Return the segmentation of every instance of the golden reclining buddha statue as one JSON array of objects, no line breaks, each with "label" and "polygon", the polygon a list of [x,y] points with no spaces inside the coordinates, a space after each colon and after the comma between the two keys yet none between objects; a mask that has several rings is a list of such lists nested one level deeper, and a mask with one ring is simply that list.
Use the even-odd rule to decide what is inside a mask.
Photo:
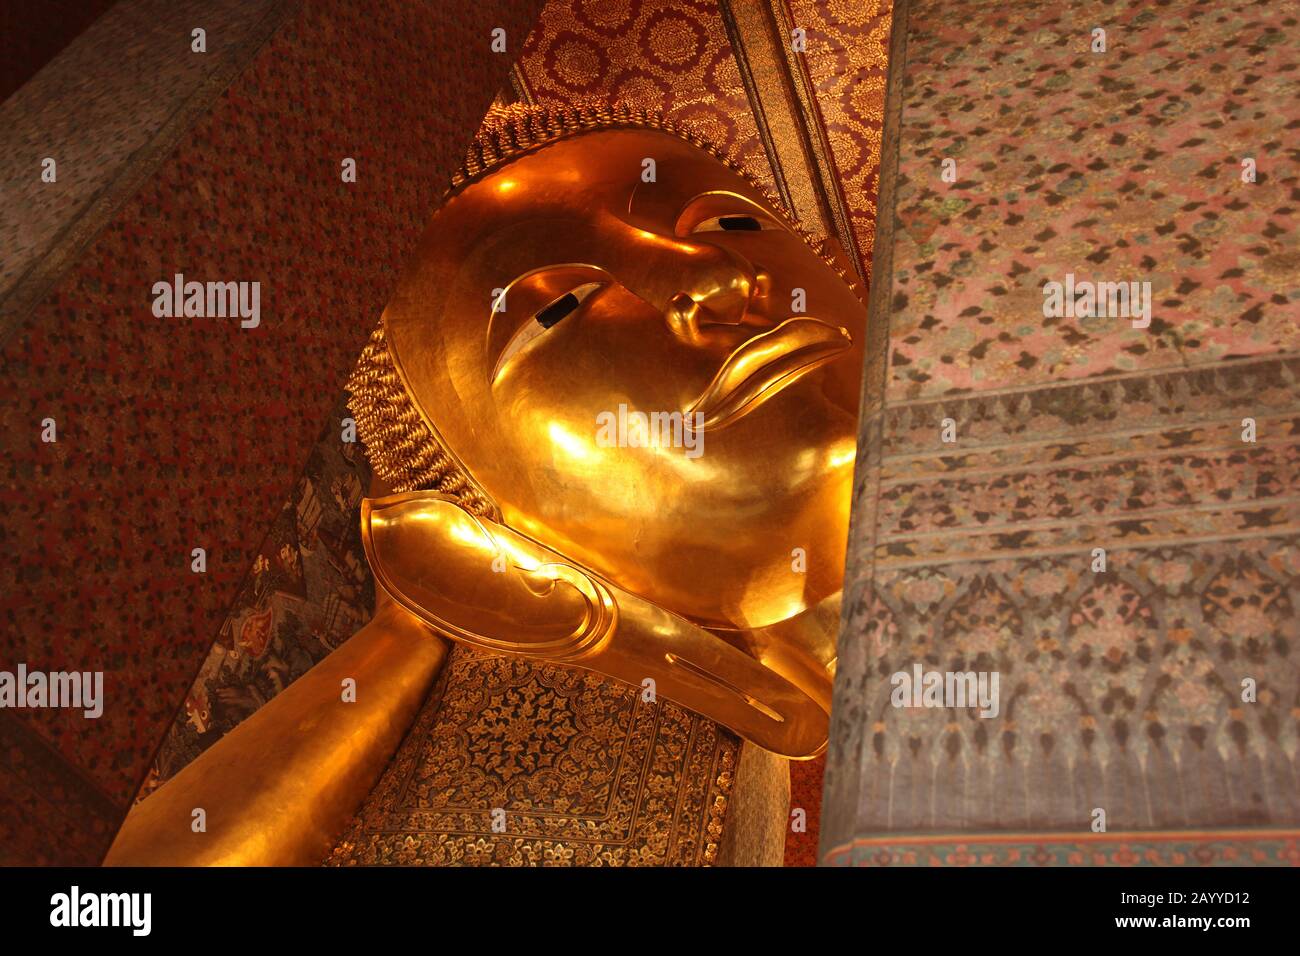
[{"label": "golden reclining buddha statue", "polygon": [[[348,384],[354,416],[376,478],[362,509],[362,537],[377,587],[377,611],[371,623],[133,810],[109,855],[109,863],[309,863],[319,861],[392,755],[446,651],[434,633],[489,651],[588,669],[678,702],[770,752],[793,759],[816,757],[826,745],[857,427],[866,312],[843,272],[737,164],[657,114],[627,110],[518,108],[490,117],[425,231]],[[201,841],[184,839],[195,807],[203,807],[211,825]],[[356,702],[339,704],[339,685],[354,680]]]}]

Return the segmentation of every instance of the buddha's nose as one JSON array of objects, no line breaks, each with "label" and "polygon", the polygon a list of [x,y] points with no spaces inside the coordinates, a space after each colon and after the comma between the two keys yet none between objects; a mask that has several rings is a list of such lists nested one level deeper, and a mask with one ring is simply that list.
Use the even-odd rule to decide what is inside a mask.
[{"label": "buddha's nose", "polygon": [[765,303],[771,288],[771,278],[766,270],[732,250],[715,248],[709,251],[717,253],[705,267],[692,270],[681,288],[669,297],[664,312],[666,322],[672,333],[686,342],[697,343],[710,325],[738,326],[749,314],[766,311]]}]

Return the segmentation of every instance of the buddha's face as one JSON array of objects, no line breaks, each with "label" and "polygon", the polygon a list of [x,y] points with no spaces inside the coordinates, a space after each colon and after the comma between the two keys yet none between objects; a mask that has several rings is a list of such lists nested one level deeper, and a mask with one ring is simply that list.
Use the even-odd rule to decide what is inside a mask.
[{"label": "buddha's face", "polygon": [[[384,319],[394,360],[421,411],[502,512],[504,522],[676,613],[713,627],[755,627],[786,619],[834,592],[842,583],[866,313],[853,292],[744,179],[705,152],[659,130],[615,129],[578,135],[524,155],[463,189],[435,215]],[[658,438],[640,432],[636,412],[670,425]]]}]

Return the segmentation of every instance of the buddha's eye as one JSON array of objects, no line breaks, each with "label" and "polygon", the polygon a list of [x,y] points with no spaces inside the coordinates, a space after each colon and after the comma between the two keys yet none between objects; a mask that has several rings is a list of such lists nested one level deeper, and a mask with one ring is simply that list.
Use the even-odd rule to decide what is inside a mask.
[{"label": "buddha's eye", "polygon": [[581,285],[554,300],[539,311],[535,313],[534,318],[543,329],[549,329],[573,312],[580,306],[585,299],[603,284],[599,282],[589,282]]},{"label": "buddha's eye", "polygon": [[715,231],[761,231],[766,228],[770,229],[776,226],[756,217],[751,215],[736,214],[712,217],[701,222],[691,231],[697,233]]},{"label": "buddha's eye", "polygon": [[607,283],[601,282],[588,282],[580,285],[553,300],[533,314],[532,319],[524,324],[515,332],[498,359],[492,377],[494,381],[508,361],[551,328],[576,311],[591,294]]},{"label": "buddha's eye", "polygon": [[549,329],[577,309],[581,302],[575,293],[571,292],[557,299],[535,314],[534,319],[544,328]]}]

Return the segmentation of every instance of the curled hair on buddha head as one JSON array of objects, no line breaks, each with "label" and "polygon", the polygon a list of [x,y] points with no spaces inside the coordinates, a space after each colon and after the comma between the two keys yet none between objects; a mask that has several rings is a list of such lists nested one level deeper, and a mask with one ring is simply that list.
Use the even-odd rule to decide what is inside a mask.
[{"label": "curled hair on buddha head", "polygon": [[[349,405],[374,472],[397,492],[435,489],[477,516],[499,519],[499,510],[437,433],[430,420],[436,416],[436,409],[420,410],[406,390],[391,356],[382,319],[362,352],[346,386],[350,394]],[[516,105],[493,108],[485,118],[444,196],[443,202],[512,160],[570,136],[605,129],[651,129],[670,134],[702,150],[748,181],[794,233],[800,236],[852,288],[857,289],[849,276],[827,253],[825,243],[804,230],[781,200],[746,170],[736,158],[657,111],[623,106],[602,107],[591,105],[547,107]]]}]

